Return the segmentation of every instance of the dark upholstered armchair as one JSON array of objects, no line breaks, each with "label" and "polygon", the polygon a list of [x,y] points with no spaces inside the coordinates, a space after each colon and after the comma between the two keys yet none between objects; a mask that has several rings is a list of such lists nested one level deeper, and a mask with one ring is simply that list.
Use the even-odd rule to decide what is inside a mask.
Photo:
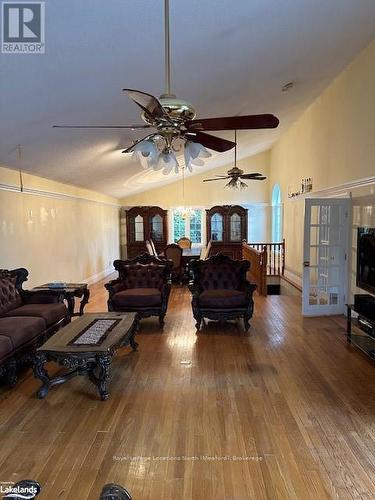
[{"label": "dark upholstered armchair", "polygon": [[137,312],[140,317],[158,316],[161,327],[164,323],[164,319],[167,309],[171,283],[170,279],[171,275],[172,262],[167,260],[161,260],[153,256],[147,254],[143,254],[132,260],[114,260],[114,266],[119,274],[118,279],[108,282],[105,286],[109,293],[108,306],[108,311],[131,312]]},{"label": "dark upholstered armchair", "polygon": [[249,283],[246,278],[246,274],[250,266],[249,261],[239,260],[233,260],[229,257],[222,254],[217,254],[205,260],[199,260],[193,261],[189,264],[193,274],[193,280],[189,283],[189,288],[192,294],[192,308],[194,317],[196,321],[196,327],[199,331],[203,317],[214,320],[225,320],[243,317],[245,329],[247,332],[250,326],[249,322],[253,313],[253,300],[252,296],[255,289],[256,285]]}]

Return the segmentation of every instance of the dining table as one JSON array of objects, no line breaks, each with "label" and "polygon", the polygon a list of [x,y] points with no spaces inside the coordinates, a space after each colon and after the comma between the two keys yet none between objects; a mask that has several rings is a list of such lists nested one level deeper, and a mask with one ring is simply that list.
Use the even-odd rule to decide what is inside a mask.
[{"label": "dining table", "polygon": [[190,273],[189,265],[191,261],[195,260],[200,259],[203,247],[199,246],[200,247],[183,248],[182,251],[182,266],[184,271],[185,279],[188,280],[191,278]]}]

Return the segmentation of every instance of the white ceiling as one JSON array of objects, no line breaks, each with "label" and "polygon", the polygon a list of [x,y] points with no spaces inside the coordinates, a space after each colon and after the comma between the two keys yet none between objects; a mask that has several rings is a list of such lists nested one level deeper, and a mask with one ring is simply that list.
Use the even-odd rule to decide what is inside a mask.
[{"label": "white ceiling", "polygon": [[[175,179],[172,173],[167,179],[158,172],[143,171],[141,167],[119,151],[143,132],[62,130],[50,128],[52,124],[125,124],[140,123],[138,107],[120,92],[123,87],[136,88],[158,95],[163,92],[163,0],[47,0],[46,5],[46,55],[0,55],[0,163],[11,168],[20,168],[38,175],[92,189],[117,197],[144,190]],[[173,74],[172,87],[177,96],[193,103],[200,117],[220,116],[272,112],[280,118],[281,126],[275,131],[243,132],[239,134],[239,157],[267,149],[285,129],[327,85],[375,36],[375,0],[170,0]],[[233,156],[233,152],[213,156],[206,168],[227,164]],[[295,81],[295,88],[286,94],[281,92],[282,84]],[[22,159],[18,159],[15,149],[18,143],[22,145]],[[234,132],[227,132],[224,137],[232,138]]]}]

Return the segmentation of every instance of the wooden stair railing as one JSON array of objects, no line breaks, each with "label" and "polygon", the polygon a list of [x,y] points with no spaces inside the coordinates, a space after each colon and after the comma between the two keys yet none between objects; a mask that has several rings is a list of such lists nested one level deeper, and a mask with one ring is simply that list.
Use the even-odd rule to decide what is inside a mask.
[{"label": "wooden stair railing", "polygon": [[250,262],[250,269],[248,273],[248,278],[250,282],[257,285],[257,290],[258,294],[263,296],[267,296],[267,249],[264,245],[264,247],[261,251],[254,248],[250,245],[243,241],[242,246],[242,258]]},{"label": "wooden stair railing", "polygon": [[248,243],[248,245],[255,249],[259,251],[263,251],[266,246],[267,258],[267,276],[283,276],[285,267],[285,238],[281,243]]}]

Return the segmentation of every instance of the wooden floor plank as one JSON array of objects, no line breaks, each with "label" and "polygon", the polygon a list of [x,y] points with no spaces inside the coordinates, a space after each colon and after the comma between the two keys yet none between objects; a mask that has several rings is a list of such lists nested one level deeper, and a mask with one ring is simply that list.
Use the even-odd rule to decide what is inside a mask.
[{"label": "wooden floor plank", "polygon": [[[195,331],[188,289],[176,285],[172,292],[164,331],[160,330],[156,318],[143,319],[138,337],[139,352],[122,349],[113,360],[110,400],[99,402],[93,386],[83,377],[74,379],[59,387],[52,389],[45,400],[35,399],[35,392],[39,384],[29,370],[21,374],[21,380],[15,389],[0,388],[0,481],[14,481],[31,476],[42,483],[41,499],[97,499],[102,486],[109,482],[118,482],[131,491],[135,499],[166,500],[331,499],[372,499],[375,486],[375,395],[373,363],[345,343],[344,319],[338,317],[302,318],[299,296],[283,296],[256,297],[255,313],[249,334],[245,333],[240,323],[210,323],[199,333]],[[93,312],[106,310],[106,293],[101,282],[91,287],[91,298],[86,310]]]}]

